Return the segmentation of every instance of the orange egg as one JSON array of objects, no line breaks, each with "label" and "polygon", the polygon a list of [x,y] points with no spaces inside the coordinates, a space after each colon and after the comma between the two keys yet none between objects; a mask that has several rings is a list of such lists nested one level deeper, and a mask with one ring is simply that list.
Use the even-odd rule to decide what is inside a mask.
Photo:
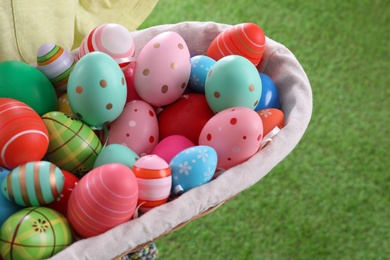
[{"label": "orange egg", "polygon": [[257,112],[262,120],[263,124],[263,131],[264,137],[276,128],[280,129],[284,127],[284,115],[282,111],[278,109],[274,108],[269,108],[261,110],[257,111]]}]

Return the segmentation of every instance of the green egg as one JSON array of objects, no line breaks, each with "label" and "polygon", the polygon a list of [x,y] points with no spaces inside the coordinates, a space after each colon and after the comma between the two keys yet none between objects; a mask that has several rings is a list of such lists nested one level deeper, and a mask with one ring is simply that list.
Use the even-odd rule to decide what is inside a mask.
[{"label": "green egg", "polygon": [[40,116],[48,112],[57,110],[57,98],[55,90],[49,79],[40,71],[36,68],[23,62],[15,60],[5,61],[0,63],[0,97],[4,97],[13,98],[25,103],[35,110]]},{"label": "green egg", "polygon": [[97,167],[105,164],[114,163],[119,163],[123,164],[127,166],[131,169],[136,161],[140,158],[139,157],[136,153],[126,146],[119,144],[109,144],[101,150],[94,164],[93,168],[97,168]]}]

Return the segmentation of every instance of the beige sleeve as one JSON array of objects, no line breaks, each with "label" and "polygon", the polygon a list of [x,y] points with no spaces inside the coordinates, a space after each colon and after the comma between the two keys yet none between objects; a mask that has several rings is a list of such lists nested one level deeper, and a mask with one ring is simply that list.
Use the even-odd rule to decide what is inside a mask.
[{"label": "beige sleeve", "polygon": [[104,23],[118,23],[123,25],[131,31],[135,30],[151,12],[158,0],[79,0],[56,1],[48,0],[32,0],[28,1],[20,0],[2,0],[0,8],[0,29],[2,36],[0,43],[0,61],[11,60],[20,60],[28,63],[32,63],[36,61],[36,53],[38,49],[42,44],[50,42],[58,45],[69,51],[79,46],[85,34],[97,26]]}]

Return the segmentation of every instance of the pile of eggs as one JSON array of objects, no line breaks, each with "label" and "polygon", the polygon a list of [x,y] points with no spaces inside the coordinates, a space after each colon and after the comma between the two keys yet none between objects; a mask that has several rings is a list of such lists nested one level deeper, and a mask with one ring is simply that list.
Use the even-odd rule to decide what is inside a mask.
[{"label": "pile of eggs", "polygon": [[157,35],[144,46],[136,58],[134,42],[130,32],[120,24],[104,24],[91,31],[82,42],[77,57],[55,44],[45,43],[37,50],[37,62],[35,67],[19,61],[7,61],[0,63],[0,205],[1,215],[0,252],[3,259],[38,259],[50,257],[65,248],[77,239],[93,237],[171,200],[192,189],[210,181],[226,170],[246,161],[262,148],[285,125],[276,86],[270,77],[258,71],[256,67],[261,60],[265,46],[265,37],[261,27],[252,23],[244,23],[229,28],[216,37],[205,54],[191,54],[184,39],[177,32],[169,31]]}]

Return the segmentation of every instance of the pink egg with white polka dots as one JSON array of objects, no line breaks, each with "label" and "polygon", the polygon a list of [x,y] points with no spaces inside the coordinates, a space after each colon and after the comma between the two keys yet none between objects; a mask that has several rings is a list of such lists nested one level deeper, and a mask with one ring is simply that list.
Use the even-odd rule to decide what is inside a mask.
[{"label": "pink egg with white polka dots", "polygon": [[258,114],[252,109],[244,107],[233,107],[221,111],[212,117],[204,126],[200,134],[199,141],[199,145],[206,145],[215,149],[218,156],[218,168],[226,170],[239,164],[244,162],[254,155],[258,151],[263,135],[263,126],[262,121]]},{"label": "pink egg with white polka dots", "polygon": [[168,31],[159,34],[150,40],[142,49],[138,55],[134,71],[134,85],[138,94],[143,100],[156,107],[167,105],[177,100],[184,92],[187,86],[190,76],[191,70],[190,53],[186,43],[182,37],[177,32]]},{"label": "pink egg with white polka dots", "polygon": [[159,133],[157,117],[155,112],[151,105],[142,100],[134,100],[127,103],[121,115],[114,121],[110,124],[108,134],[108,144],[121,144],[126,146],[139,155],[150,154],[153,149],[157,144],[159,139]]}]

